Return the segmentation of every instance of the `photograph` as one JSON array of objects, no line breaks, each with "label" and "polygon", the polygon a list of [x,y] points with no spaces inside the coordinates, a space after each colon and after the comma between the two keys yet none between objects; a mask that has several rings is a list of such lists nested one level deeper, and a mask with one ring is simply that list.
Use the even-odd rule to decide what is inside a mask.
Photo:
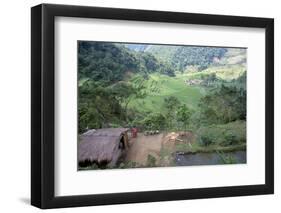
[{"label": "photograph", "polygon": [[246,102],[247,90],[246,86],[247,66],[247,48],[241,47],[218,47],[193,45],[150,44],[92,41],[77,41],[78,73],[78,130],[77,160],[78,170],[120,169],[160,167],[237,164],[246,164],[246,133]]},{"label": "photograph", "polygon": [[[20,74],[28,77],[30,98],[16,95],[20,90],[16,90],[14,95],[5,91],[14,102],[6,102],[18,109],[18,96],[30,101],[30,147],[28,154],[31,159],[29,169],[15,170],[19,174],[30,172],[26,177],[30,179],[30,205],[43,209],[128,204],[152,202],[159,206],[161,202],[200,199],[205,203],[209,199],[246,196],[250,202],[243,197],[237,202],[248,203],[246,210],[250,210],[265,194],[270,200],[274,193],[274,168],[275,109],[274,90],[275,86],[274,67],[274,16],[279,11],[265,10],[269,4],[264,4],[259,14],[249,3],[246,13],[232,10],[221,13],[212,3],[203,5],[200,11],[187,5],[179,8],[155,5],[150,1],[148,7],[132,7],[124,5],[71,5],[42,3],[32,6],[30,12],[31,29],[27,35],[30,39],[30,75]],[[14,52],[25,48],[10,48],[11,42],[6,42],[11,50],[9,56],[15,56]],[[12,119],[8,113],[9,122],[5,125],[9,128],[19,119]],[[235,205],[235,211],[245,211],[245,205]],[[258,202],[264,204],[255,209],[268,208],[267,202]],[[220,208],[224,211],[232,204],[226,203]],[[176,204],[169,211],[178,207],[177,202],[171,202]],[[27,42],[16,42],[17,46]],[[232,8],[227,3],[224,8]],[[5,159],[10,159],[10,151]],[[18,28],[12,28],[17,34]],[[198,209],[197,200],[194,209]],[[4,134],[8,137],[14,134]]]}]

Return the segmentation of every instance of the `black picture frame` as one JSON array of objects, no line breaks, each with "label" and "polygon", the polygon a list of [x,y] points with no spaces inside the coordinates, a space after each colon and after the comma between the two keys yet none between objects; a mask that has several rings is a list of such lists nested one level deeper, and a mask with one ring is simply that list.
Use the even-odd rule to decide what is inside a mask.
[{"label": "black picture frame", "polygon": [[[233,16],[155,11],[123,9],[119,9],[96,7],[57,5],[49,4],[42,4],[31,8],[31,113],[31,204],[43,209],[52,208],[115,204],[147,202],[207,198],[269,194],[274,193],[274,20],[269,18],[264,18]],[[57,16],[69,17],[94,18],[154,22],[191,24],[259,28],[265,29],[266,35],[265,62],[266,103],[265,154],[265,184],[259,185],[231,186],[207,188],[170,190],[104,194],[63,196],[57,197],[54,194],[55,184],[54,157],[55,105],[54,94],[55,96],[54,73],[54,54],[54,21]]]}]

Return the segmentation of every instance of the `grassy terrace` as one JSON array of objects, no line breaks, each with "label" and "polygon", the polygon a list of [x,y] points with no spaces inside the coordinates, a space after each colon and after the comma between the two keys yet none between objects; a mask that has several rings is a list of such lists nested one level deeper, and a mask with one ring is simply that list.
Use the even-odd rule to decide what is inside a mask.
[{"label": "grassy terrace", "polygon": [[179,73],[174,77],[170,77],[166,75],[156,74],[151,74],[149,79],[146,83],[147,91],[147,96],[143,99],[135,99],[130,102],[129,107],[137,109],[140,111],[148,112],[158,111],[162,109],[163,102],[165,97],[172,96],[178,98],[181,102],[185,104],[190,108],[195,110],[197,109],[197,105],[201,97],[202,97],[208,92],[208,88],[200,86],[191,85],[187,85],[184,80],[195,79],[199,79],[203,76],[206,76],[215,73],[218,78],[227,81],[237,78],[243,74],[245,70],[245,67],[239,64],[238,65],[222,66],[209,67],[209,68],[200,72],[190,73]]},{"label": "grassy terrace", "polygon": [[135,99],[130,103],[130,107],[138,109],[140,111],[150,111],[160,110],[164,102],[164,98],[170,96],[174,96],[179,99],[179,101],[186,104],[189,108],[195,109],[200,99],[205,93],[205,89],[194,86],[190,86],[185,84],[182,76],[178,76],[173,78],[164,75],[156,74],[151,74],[150,78],[146,84],[148,88],[153,88],[148,90],[148,95],[143,99]]}]

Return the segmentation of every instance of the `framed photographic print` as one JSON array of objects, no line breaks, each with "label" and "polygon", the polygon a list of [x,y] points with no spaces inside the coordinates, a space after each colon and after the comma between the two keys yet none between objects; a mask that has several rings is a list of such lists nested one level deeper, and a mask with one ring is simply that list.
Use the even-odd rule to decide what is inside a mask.
[{"label": "framed photographic print", "polygon": [[269,18],[244,17],[155,11],[43,4],[31,8],[32,91],[31,190],[31,204],[41,208],[52,208],[97,205],[146,202],[248,195],[271,194],[274,189],[274,20]]}]

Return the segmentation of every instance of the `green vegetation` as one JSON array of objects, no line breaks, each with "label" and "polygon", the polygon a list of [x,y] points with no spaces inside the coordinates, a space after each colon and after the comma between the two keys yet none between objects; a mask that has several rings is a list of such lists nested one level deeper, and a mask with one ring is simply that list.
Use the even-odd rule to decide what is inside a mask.
[{"label": "green vegetation", "polygon": [[186,85],[180,75],[172,78],[164,75],[158,74],[151,74],[149,79],[147,80],[146,87],[150,90],[147,94],[146,99],[135,99],[130,103],[130,107],[133,108],[140,110],[138,111],[150,112],[160,108],[161,111],[163,108],[164,100],[166,97],[173,96],[177,98],[180,102],[186,104],[189,108],[195,109],[200,99],[206,92],[204,88],[197,87]]},{"label": "green vegetation", "polygon": [[243,144],[234,145],[225,147],[225,146],[216,145],[216,144],[208,146],[202,146],[198,143],[197,142],[191,145],[182,143],[176,145],[176,152],[182,152],[190,154],[199,153],[210,153],[214,152],[219,151],[226,153],[231,152],[243,150],[246,150],[246,145],[245,143]]},{"label": "green vegetation", "polygon": [[246,92],[243,88],[229,87],[222,85],[221,87],[212,91],[201,99],[199,104],[200,112],[200,123],[208,124],[221,123],[227,123],[232,122],[236,120],[246,120]]},{"label": "green vegetation", "polygon": [[236,159],[231,155],[226,154],[222,152],[216,151],[216,152],[219,156],[221,160],[222,163],[225,164],[236,164]]},{"label": "green vegetation", "polygon": [[156,165],[156,158],[153,156],[149,154],[148,153],[147,162],[147,166],[150,167],[155,167]]},{"label": "green vegetation", "polygon": [[202,47],[197,47],[191,46],[187,48],[183,46],[178,48],[174,55],[172,59],[173,63],[176,67],[177,66],[178,70],[183,70],[189,65],[194,65],[198,66],[198,70],[200,71],[205,69],[210,65],[214,63],[214,61],[219,60],[226,53],[227,49],[225,48]]},{"label": "green vegetation", "polygon": [[[228,152],[246,149],[246,49],[185,46],[132,44],[101,42],[78,41],[78,71],[79,103],[78,107],[79,125],[79,133],[83,133],[88,129],[94,129],[110,127],[137,127],[140,131],[155,130],[168,132],[174,131],[193,132],[196,141],[192,143],[182,143],[176,144],[175,151],[192,153],[199,152],[213,152],[217,151],[220,155],[222,162],[227,163],[235,163],[232,158],[224,154]],[[123,168],[131,168],[139,166],[132,162],[123,162],[117,166]],[[148,154],[147,161],[147,166],[156,166],[156,158]],[[170,151],[161,152],[161,162],[165,160]]]},{"label": "green vegetation", "polygon": [[230,123],[217,125],[213,125],[200,127],[197,131],[197,141],[203,146],[209,146],[214,144],[222,146],[237,145],[237,144],[246,143],[246,122],[244,121],[236,121]]},{"label": "green vegetation", "polygon": [[161,45],[151,45],[150,49],[146,47],[146,51],[153,53],[159,60],[166,61],[171,64],[174,69],[183,72],[187,66],[196,66],[199,71],[206,69],[210,65],[214,63],[218,63],[218,62],[224,55],[228,50],[225,48],[206,47],[188,46],[175,46],[171,45],[167,46]]}]

